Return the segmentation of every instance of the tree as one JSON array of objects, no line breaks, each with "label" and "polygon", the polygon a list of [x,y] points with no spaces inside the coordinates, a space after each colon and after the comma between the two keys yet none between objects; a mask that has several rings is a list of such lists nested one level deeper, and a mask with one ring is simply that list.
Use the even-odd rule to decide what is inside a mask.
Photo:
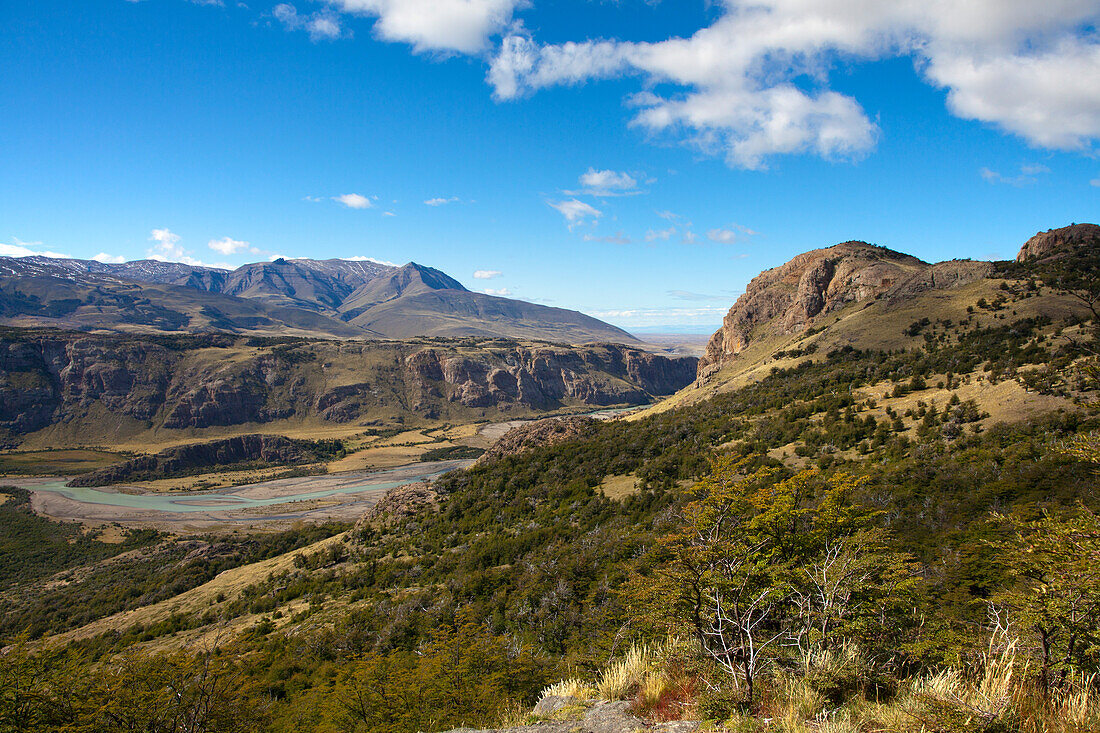
[{"label": "tree", "polygon": [[706,655],[734,677],[749,701],[754,697],[757,676],[786,648],[797,647],[804,653],[832,648],[841,640],[869,641],[888,639],[908,605],[900,601],[913,591],[916,581],[910,557],[889,549],[890,533],[871,525],[878,513],[850,501],[861,481],[844,473],[825,479],[817,470],[806,470],[785,479],[780,469],[768,468],[747,472],[748,461],[722,455],[714,460],[711,474],[694,486],[695,499],[682,509],[680,528],[659,540],[655,560],[658,566],[650,576],[634,576],[628,590],[641,621],[652,627],[688,628]]},{"label": "tree", "polygon": [[1059,516],[1047,514],[1035,522],[1003,517],[1013,531],[1012,538],[1001,546],[1005,564],[1012,574],[1009,586],[994,597],[994,606],[1008,611],[1015,624],[1029,636],[1040,663],[1040,679],[1045,689],[1064,684],[1069,676],[1077,673],[1092,674],[1100,670],[1100,517],[1082,505],[1072,512]]}]

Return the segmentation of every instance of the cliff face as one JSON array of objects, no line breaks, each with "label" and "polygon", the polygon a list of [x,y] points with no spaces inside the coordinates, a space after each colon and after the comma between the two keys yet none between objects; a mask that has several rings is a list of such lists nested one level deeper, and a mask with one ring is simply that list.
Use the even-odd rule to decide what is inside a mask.
[{"label": "cliff face", "polygon": [[0,434],[22,435],[55,425],[86,436],[80,444],[96,444],[103,435],[134,435],[146,430],[189,430],[296,419],[344,423],[356,421],[482,417],[488,410],[511,414],[574,405],[641,404],[687,385],[695,378],[695,358],[671,359],[612,344],[573,348],[489,340],[484,346],[463,343],[313,342],[251,346],[243,339],[222,338],[220,344],[195,346],[167,339],[10,332],[0,335]]},{"label": "cliff face", "polygon": [[931,265],[909,255],[861,242],[847,242],[828,248],[815,250],[799,255],[782,266],[765,271],[752,280],[723,320],[723,327],[711,337],[698,370],[699,377],[705,377],[736,356],[763,333],[793,334],[808,330],[824,316],[839,310],[852,303],[882,297],[900,301],[926,290],[958,287],[989,276],[993,266],[987,262],[953,261]]}]

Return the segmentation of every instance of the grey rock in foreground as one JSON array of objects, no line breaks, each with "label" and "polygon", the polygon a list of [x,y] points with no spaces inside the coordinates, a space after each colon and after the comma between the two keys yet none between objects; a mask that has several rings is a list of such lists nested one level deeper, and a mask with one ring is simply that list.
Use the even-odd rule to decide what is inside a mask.
[{"label": "grey rock in foreground", "polygon": [[[691,733],[699,729],[699,724],[695,722],[679,721],[649,725],[629,712],[629,703],[624,701],[598,702],[578,713],[578,718],[567,720],[549,720],[523,726],[497,729],[477,729],[463,728],[451,730],[447,733]],[[552,715],[556,717],[581,702],[568,698],[546,698],[535,707],[534,715]]]}]

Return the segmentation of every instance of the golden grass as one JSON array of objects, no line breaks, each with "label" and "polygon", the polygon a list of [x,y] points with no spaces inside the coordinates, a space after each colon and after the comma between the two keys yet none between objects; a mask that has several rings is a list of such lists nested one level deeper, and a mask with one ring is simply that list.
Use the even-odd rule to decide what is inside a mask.
[{"label": "golden grass", "polygon": [[645,683],[648,676],[653,672],[654,656],[650,648],[644,645],[633,645],[623,657],[603,670],[596,685],[596,690],[600,698],[610,701],[627,699],[639,687]]},{"label": "golden grass", "polygon": [[583,681],[577,678],[571,678],[562,680],[547,687],[540,693],[540,699],[551,697],[561,697],[583,699],[589,699],[595,697],[596,692],[592,687]]},{"label": "golden grass", "polygon": [[615,500],[620,500],[625,498],[638,492],[639,488],[636,474],[613,475],[605,476],[598,488],[605,497]]}]

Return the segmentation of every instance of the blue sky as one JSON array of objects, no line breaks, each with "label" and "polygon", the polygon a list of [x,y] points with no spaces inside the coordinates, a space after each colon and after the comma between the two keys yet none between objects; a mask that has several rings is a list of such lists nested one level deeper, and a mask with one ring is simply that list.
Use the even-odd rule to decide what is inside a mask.
[{"label": "blue sky", "polygon": [[1100,219],[1100,45],[1097,0],[1018,1],[727,0],[723,2],[478,0],[191,1],[187,0],[5,0],[0,18],[0,253],[48,252],[84,258],[165,258],[232,266],[269,257],[365,257],[437,266],[472,288],[584,311],[628,328],[714,326],[752,276],[805,250],[858,238],[930,259],[1012,257],[1026,238],[1041,229]]}]

